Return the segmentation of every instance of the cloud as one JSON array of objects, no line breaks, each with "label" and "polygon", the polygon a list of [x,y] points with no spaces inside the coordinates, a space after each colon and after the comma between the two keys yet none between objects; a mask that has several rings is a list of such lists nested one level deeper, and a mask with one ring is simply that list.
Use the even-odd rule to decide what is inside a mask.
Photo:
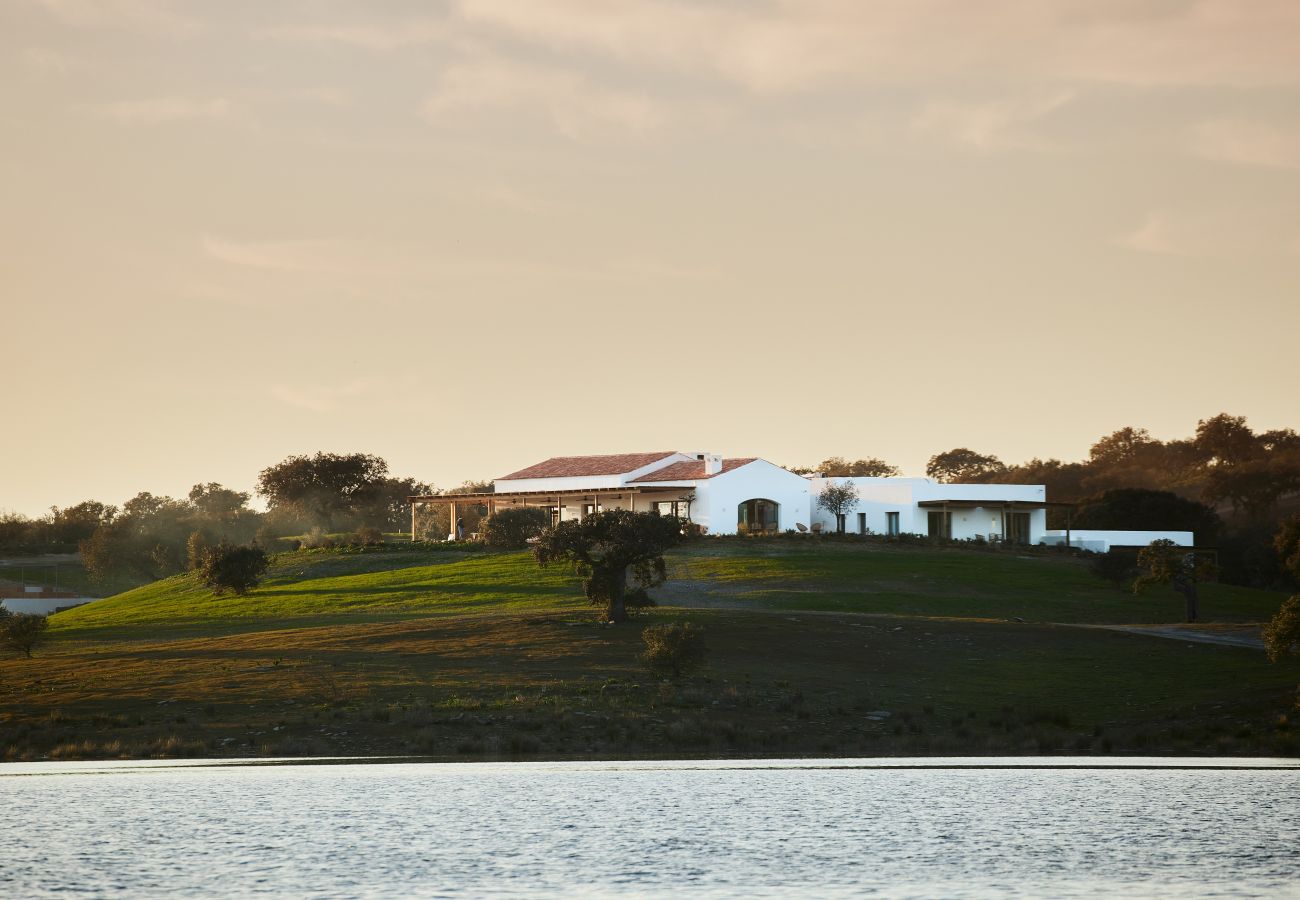
[{"label": "cloud", "polygon": [[445,20],[422,19],[389,23],[308,24],[272,27],[257,32],[259,38],[295,43],[323,45],[341,45],[376,51],[390,51],[410,47],[458,42],[460,36]]},{"label": "cloud", "polygon": [[1288,169],[1300,169],[1300,129],[1292,124],[1284,127],[1256,121],[1222,119],[1204,122],[1194,129],[1190,147],[1195,155],[1210,160],[1252,166]]},{"label": "cloud", "polygon": [[381,390],[385,385],[384,379],[368,378],[354,380],[338,385],[305,385],[275,384],[271,390],[272,397],[284,404],[314,412],[329,412],[337,409],[348,401],[358,399]]},{"label": "cloud", "polygon": [[948,101],[931,101],[913,118],[912,127],[915,132],[940,136],[953,142],[985,151],[1005,149],[1042,148],[1048,145],[1042,137],[1034,134],[1029,126],[1069,103],[1074,95],[1070,92],[1059,93],[1035,99],[1007,99],[974,103],[964,103]]},{"label": "cloud", "polygon": [[177,10],[177,4],[166,0],[34,0],[37,4],[66,25],[83,28],[112,28],[135,31],[166,37],[186,37],[201,31],[204,25],[198,20]]},{"label": "cloud", "polygon": [[1211,211],[1173,213],[1165,210],[1149,212],[1139,227],[1118,237],[1114,243],[1134,252],[1201,259],[1218,258],[1247,258],[1285,254],[1290,249],[1288,235],[1293,233],[1294,218],[1289,209],[1281,205],[1272,209],[1252,207]]},{"label": "cloud", "polygon": [[515,115],[542,116],[561,134],[572,139],[583,139],[599,133],[645,133],[664,124],[666,112],[660,104],[646,95],[624,91],[595,83],[579,72],[494,59],[486,59],[452,64],[443,71],[436,88],[423,104],[421,113],[428,122],[439,124],[457,123],[484,113],[507,112]]},{"label": "cloud", "polygon": [[136,123],[158,123],[193,120],[214,120],[225,119],[231,115],[234,106],[223,97],[204,100],[170,97],[163,97],[110,103],[96,107],[96,113],[100,116],[125,124]]},{"label": "cloud", "polygon": [[1185,229],[1167,214],[1160,212],[1151,212],[1138,228],[1119,237],[1116,242],[1121,246],[1137,252],[1160,254],[1179,254],[1187,252]]},{"label": "cloud", "polygon": [[1300,84],[1300,54],[1295,52],[1294,37],[1300,27],[1300,5],[1286,0],[1191,0],[1179,4],[1155,0],[1062,0],[1029,4],[1016,0],[880,0],[869,4],[846,0],[774,0],[761,4],[704,4],[665,0],[606,0],[598,5],[580,0],[551,0],[545,4],[500,0],[459,0],[457,9],[469,23],[559,49],[574,49],[680,70],[709,71],[757,93],[802,90],[860,82],[934,81],[971,71],[1025,77],[1137,84]]},{"label": "cloud", "polygon": [[86,64],[83,59],[61,52],[42,47],[29,47],[22,52],[21,61],[28,68],[43,74],[58,75],[64,75],[85,68]]},{"label": "cloud", "polygon": [[232,266],[266,271],[335,273],[356,271],[360,269],[377,270],[379,266],[363,261],[357,247],[343,242],[325,239],[321,240],[241,241],[206,234],[200,240],[201,251],[210,258]]}]

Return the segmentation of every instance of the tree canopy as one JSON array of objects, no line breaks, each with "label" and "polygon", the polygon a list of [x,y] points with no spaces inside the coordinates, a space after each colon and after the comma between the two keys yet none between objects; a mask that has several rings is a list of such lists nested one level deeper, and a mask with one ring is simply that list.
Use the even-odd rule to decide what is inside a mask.
[{"label": "tree canopy", "polygon": [[895,477],[901,474],[901,469],[879,458],[871,457],[849,461],[842,457],[834,456],[822,461],[812,470],[826,476],[855,477]]},{"label": "tree canopy", "polygon": [[965,483],[986,481],[999,474],[1006,471],[1007,467],[997,456],[982,454],[965,447],[960,447],[932,456],[926,465],[926,475],[946,483]]},{"label": "tree canopy", "polygon": [[1116,489],[1083,501],[1073,516],[1072,526],[1079,529],[1191,531],[1197,544],[1212,544],[1221,534],[1223,523],[1219,516],[1208,506],[1167,491],[1140,489]]},{"label": "tree canopy", "polygon": [[616,509],[589,514],[580,520],[564,521],[543,532],[534,548],[535,557],[541,567],[560,562],[570,563],[584,579],[584,590],[591,603],[604,606],[606,620],[620,623],[628,618],[625,602],[629,575],[642,589],[662,584],[667,577],[663,554],[683,541],[685,522],[675,517]]},{"label": "tree canopy", "polygon": [[1140,593],[1150,585],[1167,584],[1184,596],[1186,608],[1186,621],[1191,624],[1199,619],[1199,602],[1197,584],[1209,579],[1213,573],[1213,567],[1209,560],[1199,556],[1188,548],[1177,545],[1172,540],[1158,539],[1138,553],[1138,566],[1141,571],[1133,586],[1134,593]]},{"label": "tree canopy", "polygon": [[830,482],[823,487],[818,496],[816,502],[818,507],[823,509],[835,516],[837,532],[843,533],[843,517],[859,503],[859,491],[855,484],[846,481],[838,483]]}]

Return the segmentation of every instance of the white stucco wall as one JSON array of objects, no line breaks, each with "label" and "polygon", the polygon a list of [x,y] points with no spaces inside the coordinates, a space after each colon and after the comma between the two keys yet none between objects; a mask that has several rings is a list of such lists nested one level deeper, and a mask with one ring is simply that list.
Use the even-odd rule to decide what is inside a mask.
[{"label": "white stucco wall", "polygon": [[810,497],[807,479],[764,460],[755,461],[712,478],[700,480],[695,487],[697,501],[692,507],[692,520],[707,528],[709,534],[735,534],[737,530],[739,505],[751,499],[766,499],[778,504],[777,519],[779,531],[795,530],[797,522],[810,527]]},{"label": "white stucco wall", "polygon": [[[1002,515],[996,504],[1012,501],[1044,502],[1046,488],[1041,485],[995,484],[944,484],[925,478],[895,478],[837,477],[832,478],[814,478],[809,481],[813,521],[821,524],[824,531],[833,531],[836,525],[833,515],[816,506],[816,499],[827,484],[851,482],[858,488],[859,502],[846,516],[846,530],[852,534],[860,531],[859,513],[865,513],[867,531],[877,534],[887,534],[887,513],[898,512],[900,532],[927,535],[929,530],[928,509],[918,506],[921,501],[958,500],[989,500],[990,508],[951,509],[953,539],[961,539],[1002,534]],[[1029,543],[1038,543],[1046,529],[1046,510],[1029,510]]]},{"label": "white stucco wall", "polygon": [[[1069,534],[1071,546],[1104,554],[1112,547],[1145,547],[1157,540],[1164,539],[1173,541],[1177,546],[1194,547],[1194,533],[1187,531],[1145,531],[1123,530],[1091,530],[1071,530]],[[1042,539],[1044,543],[1056,545],[1065,543],[1066,534],[1064,530],[1045,531]]]}]

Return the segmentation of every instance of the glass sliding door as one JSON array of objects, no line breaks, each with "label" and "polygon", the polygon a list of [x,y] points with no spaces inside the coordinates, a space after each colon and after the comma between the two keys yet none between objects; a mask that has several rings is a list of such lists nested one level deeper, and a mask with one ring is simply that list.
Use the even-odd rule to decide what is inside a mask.
[{"label": "glass sliding door", "polygon": [[929,511],[928,516],[928,533],[930,537],[937,537],[951,540],[952,533],[951,526],[951,513],[942,511]]},{"label": "glass sliding door", "polygon": [[779,527],[779,504],[767,499],[755,498],[744,502],[738,505],[738,515],[737,532],[744,534],[775,533]]}]

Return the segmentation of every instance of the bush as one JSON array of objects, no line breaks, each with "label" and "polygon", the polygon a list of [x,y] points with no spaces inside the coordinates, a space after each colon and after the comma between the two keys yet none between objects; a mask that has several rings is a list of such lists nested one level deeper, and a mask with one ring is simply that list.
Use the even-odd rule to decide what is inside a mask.
[{"label": "bush", "polygon": [[491,547],[501,549],[523,549],[528,546],[529,540],[541,534],[550,524],[550,515],[547,510],[536,507],[520,507],[500,510],[488,518],[482,529],[483,542]]},{"label": "bush", "polygon": [[1096,576],[1110,582],[1118,589],[1133,581],[1139,575],[1136,551],[1113,548],[1106,553],[1097,555],[1089,562],[1089,569]]},{"label": "bush", "polygon": [[354,534],[354,540],[357,545],[365,547],[378,546],[384,544],[384,535],[381,530],[372,526],[360,526]]},{"label": "bush", "polygon": [[242,595],[258,585],[268,566],[268,558],[265,552],[257,545],[245,546],[232,545],[224,540],[207,551],[199,570],[200,579],[218,595],[228,591]]},{"label": "bush", "polygon": [[0,647],[22,653],[29,659],[32,655],[32,650],[44,637],[48,624],[47,618],[41,615],[21,613],[14,614],[0,607]]},{"label": "bush", "polygon": [[200,568],[204,559],[210,548],[210,541],[205,533],[200,530],[195,530],[188,537],[186,546],[187,560],[187,571],[194,571]]},{"label": "bush", "polygon": [[301,547],[307,549],[329,549],[335,547],[336,543],[320,526],[315,526],[307,534],[303,536],[300,542]]},{"label": "bush", "polygon": [[646,647],[641,659],[651,671],[662,674],[670,674],[675,678],[681,677],[682,673],[698,667],[706,656],[707,648],[703,639],[703,629],[688,622],[647,626],[641,634]]}]

